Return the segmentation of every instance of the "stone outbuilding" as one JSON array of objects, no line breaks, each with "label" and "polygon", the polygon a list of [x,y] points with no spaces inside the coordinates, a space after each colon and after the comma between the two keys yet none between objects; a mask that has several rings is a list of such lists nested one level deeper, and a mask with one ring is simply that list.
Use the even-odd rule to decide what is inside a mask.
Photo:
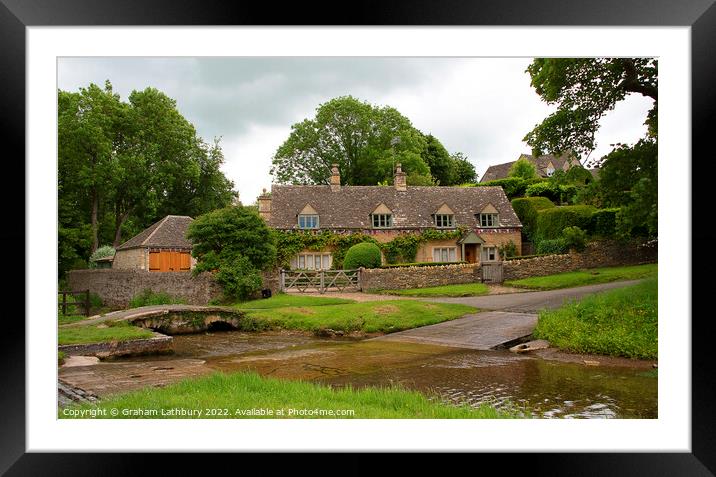
[{"label": "stone outbuilding", "polygon": [[195,265],[195,259],[191,256],[192,244],[187,238],[188,228],[193,219],[187,216],[168,215],[143,231],[117,247],[112,264],[112,269],[131,269],[146,270],[152,272],[189,272]]}]

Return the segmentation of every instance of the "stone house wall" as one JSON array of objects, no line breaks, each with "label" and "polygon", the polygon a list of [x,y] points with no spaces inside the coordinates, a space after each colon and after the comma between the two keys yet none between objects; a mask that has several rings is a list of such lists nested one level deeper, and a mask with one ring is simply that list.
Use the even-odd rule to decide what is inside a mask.
[{"label": "stone house wall", "polygon": [[138,270],[147,270],[148,266],[148,256],[147,258],[148,250],[145,248],[132,248],[134,249],[119,250],[115,252],[114,259],[112,263],[112,269],[127,270],[133,269]]}]

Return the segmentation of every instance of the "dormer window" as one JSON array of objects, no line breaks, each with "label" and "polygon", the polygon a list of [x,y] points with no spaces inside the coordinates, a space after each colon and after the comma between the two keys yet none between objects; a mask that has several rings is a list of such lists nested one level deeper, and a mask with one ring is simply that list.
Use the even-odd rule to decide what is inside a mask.
[{"label": "dormer window", "polygon": [[372,216],[372,220],[373,228],[388,228],[392,227],[392,214],[377,214],[373,213]]},{"label": "dormer window", "polygon": [[450,228],[454,227],[454,214],[435,214],[435,223],[436,227],[441,228]]},{"label": "dormer window", "polygon": [[498,214],[494,213],[480,213],[479,216],[479,222],[481,227],[497,227],[499,223],[498,220]]},{"label": "dormer window", "polygon": [[319,227],[319,216],[312,214],[300,214],[298,217],[298,227],[301,229],[315,229]]}]

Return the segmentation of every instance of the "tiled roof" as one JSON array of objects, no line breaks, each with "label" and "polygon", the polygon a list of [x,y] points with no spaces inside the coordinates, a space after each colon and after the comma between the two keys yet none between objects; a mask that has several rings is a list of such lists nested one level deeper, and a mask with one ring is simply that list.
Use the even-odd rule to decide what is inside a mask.
[{"label": "tiled roof", "polygon": [[177,248],[192,249],[192,244],[186,237],[189,225],[194,220],[190,217],[182,216],[169,215],[152,225],[137,235],[120,245],[116,250],[123,250],[133,248]]},{"label": "tiled roof", "polygon": [[321,229],[372,229],[370,214],[383,203],[393,214],[393,228],[435,228],[433,216],[444,203],[454,211],[456,225],[478,227],[476,215],[490,203],[498,210],[500,227],[522,227],[501,187],[454,187],[432,186],[408,186],[406,191],[398,191],[392,186],[343,186],[337,191],[331,191],[330,186],[303,186],[273,185],[271,195],[271,214],[268,223],[271,227],[282,229],[297,228],[297,215],[308,203],[319,213],[319,224]]},{"label": "tiled roof", "polygon": [[[550,161],[556,170],[563,169],[565,162],[567,162],[567,154],[557,157],[551,154],[536,157],[528,154],[521,154],[518,159],[526,159],[536,166],[537,174],[542,177],[547,177],[546,168]],[[491,166],[490,165],[479,182],[484,182],[500,179],[507,178],[510,170],[512,166],[516,161],[505,163]],[[574,165],[579,165],[578,161],[574,161]]]}]

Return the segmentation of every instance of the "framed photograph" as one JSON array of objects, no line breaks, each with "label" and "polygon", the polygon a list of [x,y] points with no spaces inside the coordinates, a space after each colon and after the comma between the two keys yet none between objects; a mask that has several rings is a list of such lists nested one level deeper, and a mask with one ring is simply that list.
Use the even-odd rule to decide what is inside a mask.
[{"label": "framed photograph", "polygon": [[[710,190],[692,179],[692,156],[707,156],[705,130],[713,116],[715,6],[709,1],[657,4],[646,10],[637,2],[517,4],[431,3],[418,10],[403,2],[357,10],[348,22],[290,6],[277,12],[255,5],[209,5],[205,2],[61,2],[1,0],[4,123],[25,188],[25,207],[6,242],[24,243],[25,328],[9,326],[3,406],[4,439],[1,469],[9,474],[133,472],[120,453],[195,452],[480,452],[497,464],[504,452],[521,453],[534,469],[552,474],[620,475],[687,474],[712,475],[716,466],[706,311],[694,307],[710,283],[710,227],[692,228],[696,219],[710,216],[696,192]],[[20,192],[7,188],[6,204],[17,203]]]}]

